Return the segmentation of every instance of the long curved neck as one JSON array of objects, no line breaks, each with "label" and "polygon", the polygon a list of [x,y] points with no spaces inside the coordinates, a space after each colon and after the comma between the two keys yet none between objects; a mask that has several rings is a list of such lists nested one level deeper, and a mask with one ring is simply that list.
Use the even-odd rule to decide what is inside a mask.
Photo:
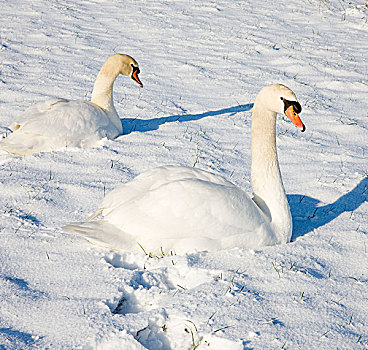
[{"label": "long curved neck", "polygon": [[260,207],[263,212],[271,221],[271,227],[277,236],[280,243],[285,243],[290,241],[292,229],[292,222],[290,210],[282,181],[278,160],[276,146],[276,113],[272,112],[265,108],[261,101],[256,101],[253,109],[252,122],[251,151],[252,155],[251,174],[252,184],[255,202]]},{"label": "long curved neck", "polygon": [[122,127],[120,119],[115,109],[113,101],[113,85],[116,78],[119,74],[119,70],[107,60],[102,67],[96,79],[92,93],[91,102],[95,104],[104,110],[109,118],[122,134]]}]

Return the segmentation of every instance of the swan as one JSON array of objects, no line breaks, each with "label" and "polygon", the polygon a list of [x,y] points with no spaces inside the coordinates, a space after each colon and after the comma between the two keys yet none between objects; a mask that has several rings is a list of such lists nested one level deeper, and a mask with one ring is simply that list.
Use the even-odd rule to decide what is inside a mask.
[{"label": "swan", "polygon": [[[280,172],[276,147],[276,113],[285,114],[300,131],[304,131],[305,127],[299,116],[301,107],[294,93],[284,85],[274,84],[262,88],[256,97],[252,113],[251,146],[252,159],[251,166],[251,179],[254,196],[253,200],[241,189],[220,176],[200,169],[178,166],[163,166],[144,172],[131,181],[121,185],[106,195],[96,212],[85,222],[68,225],[62,228],[67,232],[82,235],[92,242],[109,248],[134,252],[143,251],[155,253],[175,251],[179,255],[195,250],[200,251],[213,251],[237,247],[254,249],[259,247],[290,242],[292,230],[292,219]],[[93,220],[100,215],[104,217],[100,220]]]},{"label": "swan", "polygon": [[115,54],[107,59],[97,76],[92,93],[91,102],[82,100],[70,100],[53,98],[29,107],[20,117],[13,121],[9,128],[14,131],[0,141],[0,149],[5,153],[20,155],[28,155],[40,152],[50,152],[65,147],[76,147],[87,148],[96,146],[98,141],[106,137],[112,140],[122,133],[122,125],[113,103],[113,84],[119,74],[130,76],[139,86],[144,87],[138,76],[140,71],[138,64],[132,57],[122,54]]}]

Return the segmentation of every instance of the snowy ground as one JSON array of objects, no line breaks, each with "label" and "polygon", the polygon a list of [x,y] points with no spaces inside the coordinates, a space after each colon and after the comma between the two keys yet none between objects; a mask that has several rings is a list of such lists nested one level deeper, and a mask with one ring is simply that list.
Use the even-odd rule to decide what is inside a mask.
[{"label": "snowy ground", "polygon": [[[368,10],[363,0],[349,1],[342,0],[218,1],[154,1],[60,0],[4,1],[0,2],[0,132],[6,132],[11,121],[30,105],[48,97],[89,98],[96,75],[105,59],[115,52],[131,54],[139,63],[144,90],[123,76],[115,82],[115,105],[122,119],[124,135],[97,148],[88,150],[72,149],[26,157],[0,156],[0,349],[359,349],[368,348],[368,78]],[[308,130],[302,134],[289,122],[280,118],[278,125],[278,146],[282,173],[294,220],[293,240],[290,244],[252,251],[236,249],[214,253],[196,252],[182,256],[151,257],[110,251],[92,245],[82,238],[61,232],[60,226],[84,219],[94,211],[105,193],[149,168],[165,164],[196,166],[222,175],[250,193],[250,123],[252,102],[259,89],[268,83],[284,83],[296,93],[303,108],[301,116]]]}]

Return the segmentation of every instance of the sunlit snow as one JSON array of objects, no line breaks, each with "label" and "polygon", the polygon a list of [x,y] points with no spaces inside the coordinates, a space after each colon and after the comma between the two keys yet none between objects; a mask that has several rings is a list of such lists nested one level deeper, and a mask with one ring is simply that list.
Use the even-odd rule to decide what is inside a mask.
[{"label": "sunlit snow", "polygon": [[[7,127],[30,105],[50,98],[89,99],[96,76],[106,58],[115,53],[125,53],[138,60],[143,89],[125,77],[118,77],[114,87],[114,103],[123,125],[124,135],[91,149],[71,148],[24,157],[9,155],[0,155],[0,349],[309,349],[363,349],[368,347],[368,46],[368,9],[365,0],[211,1],[183,1],[40,0],[26,1],[1,1],[0,61],[0,133],[9,133]],[[278,153],[283,180],[292,212],[294,229],[291,243],[254,250],[237,249],[176,255],[168,251],[157,255],[113,251],[93,245],[83,238],[61,231],[63,225],[84,220],[93,213],[106,193],[150,168],[170,164],[200,168],[221,175],[251,195],[250,172],[250,125],[254,99],[261,87],[280,82],[294,90],[303,108],[301,115],[307,131],[302,134],[287,120],[279,116],[277,126]]]}]

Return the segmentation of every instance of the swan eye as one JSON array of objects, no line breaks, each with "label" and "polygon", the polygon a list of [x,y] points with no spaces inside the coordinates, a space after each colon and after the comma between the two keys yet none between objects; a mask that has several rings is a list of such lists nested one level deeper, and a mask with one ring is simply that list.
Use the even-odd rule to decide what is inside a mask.
[{"label": "swan eye", "polygon": [[140,71],[139,67],[135,66],[136,65],[131,64],[132,70],[133,68],[132,73],[137,72],[138,75],[140,73]]},{"label": "swan eye", "polygon": [[300,103],[296,101],[290,101],[282,97],[279,98],[284,102],[284,112],[291,106],[295,107],[294,108],[295,113],[299,114],[300,113],[302,109]]},{"label": "swan eye", "polygon": [[295,112],[298,114],[300,113],[302,109],[300,103],[295,101],[293,104]]}]

